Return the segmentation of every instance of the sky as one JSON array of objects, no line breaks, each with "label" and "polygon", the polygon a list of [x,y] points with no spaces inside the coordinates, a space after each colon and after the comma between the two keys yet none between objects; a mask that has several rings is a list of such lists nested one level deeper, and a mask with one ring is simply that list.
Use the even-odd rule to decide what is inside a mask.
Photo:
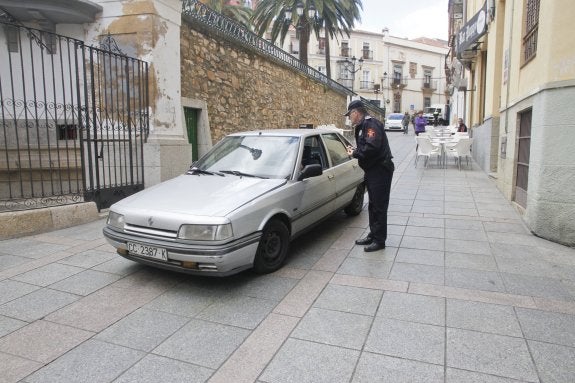
[{"label": "sky", "polygon": [[438,38],[443,40],[447,40],[448,28],[448,0],[362,0],[363,8],[361,16],[361,22],[353,29],[380,33],[384,27],[388,27],[390,36],[413,39],[419,37]]}]

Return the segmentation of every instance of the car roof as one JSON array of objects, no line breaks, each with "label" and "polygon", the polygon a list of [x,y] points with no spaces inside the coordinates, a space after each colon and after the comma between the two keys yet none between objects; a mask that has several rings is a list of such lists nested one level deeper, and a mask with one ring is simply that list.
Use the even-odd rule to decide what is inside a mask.
[{"label": "car roof", "polygon": [[241,132],[237,132],[229,134],[229,136],[255,136],[259,135],[266,136],[289,136],[304,137],[324,133],[341,133],[339,129],[324,128],[318,129],[297,129],[267,129],[247,131]]}]

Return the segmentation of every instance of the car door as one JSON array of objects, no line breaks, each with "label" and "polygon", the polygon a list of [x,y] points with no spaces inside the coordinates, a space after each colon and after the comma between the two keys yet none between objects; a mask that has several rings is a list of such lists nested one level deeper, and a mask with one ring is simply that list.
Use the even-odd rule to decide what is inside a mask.
[{"label": "car door", "polygon": [[345,207],[351,200],[355,192],[357,186],[363,179],[363,173],[359,167],[358,162],[347,154],[346,143],[341,136],[336,133],[323,133],[322,138],[331,162],[331,170],[334,176],[336,190],[335,209]]},{"label": "car door", "polygon": [[294,217],[292,225],[293,231],[295,233],[320,220],[334,211],[334,200],[336,196],[336,188],[334,172],[330,167],[326,152],[319,134],[317,135],[309,136],[304,139],[304,144],[301,150],[301,163],[302,167],[314,163],[322,165],[323,173],[318,176],[307,178],[301,181],[303,191],[297,213]]}]

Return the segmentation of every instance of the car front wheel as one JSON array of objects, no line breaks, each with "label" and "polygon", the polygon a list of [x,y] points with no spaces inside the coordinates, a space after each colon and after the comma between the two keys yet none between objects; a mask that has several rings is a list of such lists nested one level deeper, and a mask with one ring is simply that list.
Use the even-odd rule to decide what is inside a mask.
[{"label": "car front wheel", "polygon": [[258,273],[269,273],[278,270],[283,264],[287,255],[289,244],[289,231],[287,227],[281,220],[273,219],[265,226],[256,254],[253,268]]},{"label": "car front wheel", "polygon": [[365,186],[363,183],[357,186],[356,191],[352,200],[349,205],[344,208],[344,212],[349,216],[356,216],[360,214],[363,208],[365,191]]}]

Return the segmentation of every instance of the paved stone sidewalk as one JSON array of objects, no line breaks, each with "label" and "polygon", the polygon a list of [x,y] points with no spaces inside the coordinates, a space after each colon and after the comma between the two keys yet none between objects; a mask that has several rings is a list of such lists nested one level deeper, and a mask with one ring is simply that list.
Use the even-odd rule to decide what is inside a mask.
[{"label": "paved stone sidewalk", "polygon": [[575,382],[575,250],[535,237],[528,232],[518,216],[485,173],[475,167],[460,171],[452,164],[446,169],[413,167],[414,137],[389,133],[397,167],[389,213],[389,236],[386,250],[367,254],[353,242],[367,231],[367,212],[351,219],[339,214],[293,244],[287,266],[272,275],[259,276],[250,272],[224,279],[194,277],[143,267],[117,256],[100,235],[104,220],[36,236],[0,241],[0,382],[52,383],[83,382],[381,382],[462,383]]}]

